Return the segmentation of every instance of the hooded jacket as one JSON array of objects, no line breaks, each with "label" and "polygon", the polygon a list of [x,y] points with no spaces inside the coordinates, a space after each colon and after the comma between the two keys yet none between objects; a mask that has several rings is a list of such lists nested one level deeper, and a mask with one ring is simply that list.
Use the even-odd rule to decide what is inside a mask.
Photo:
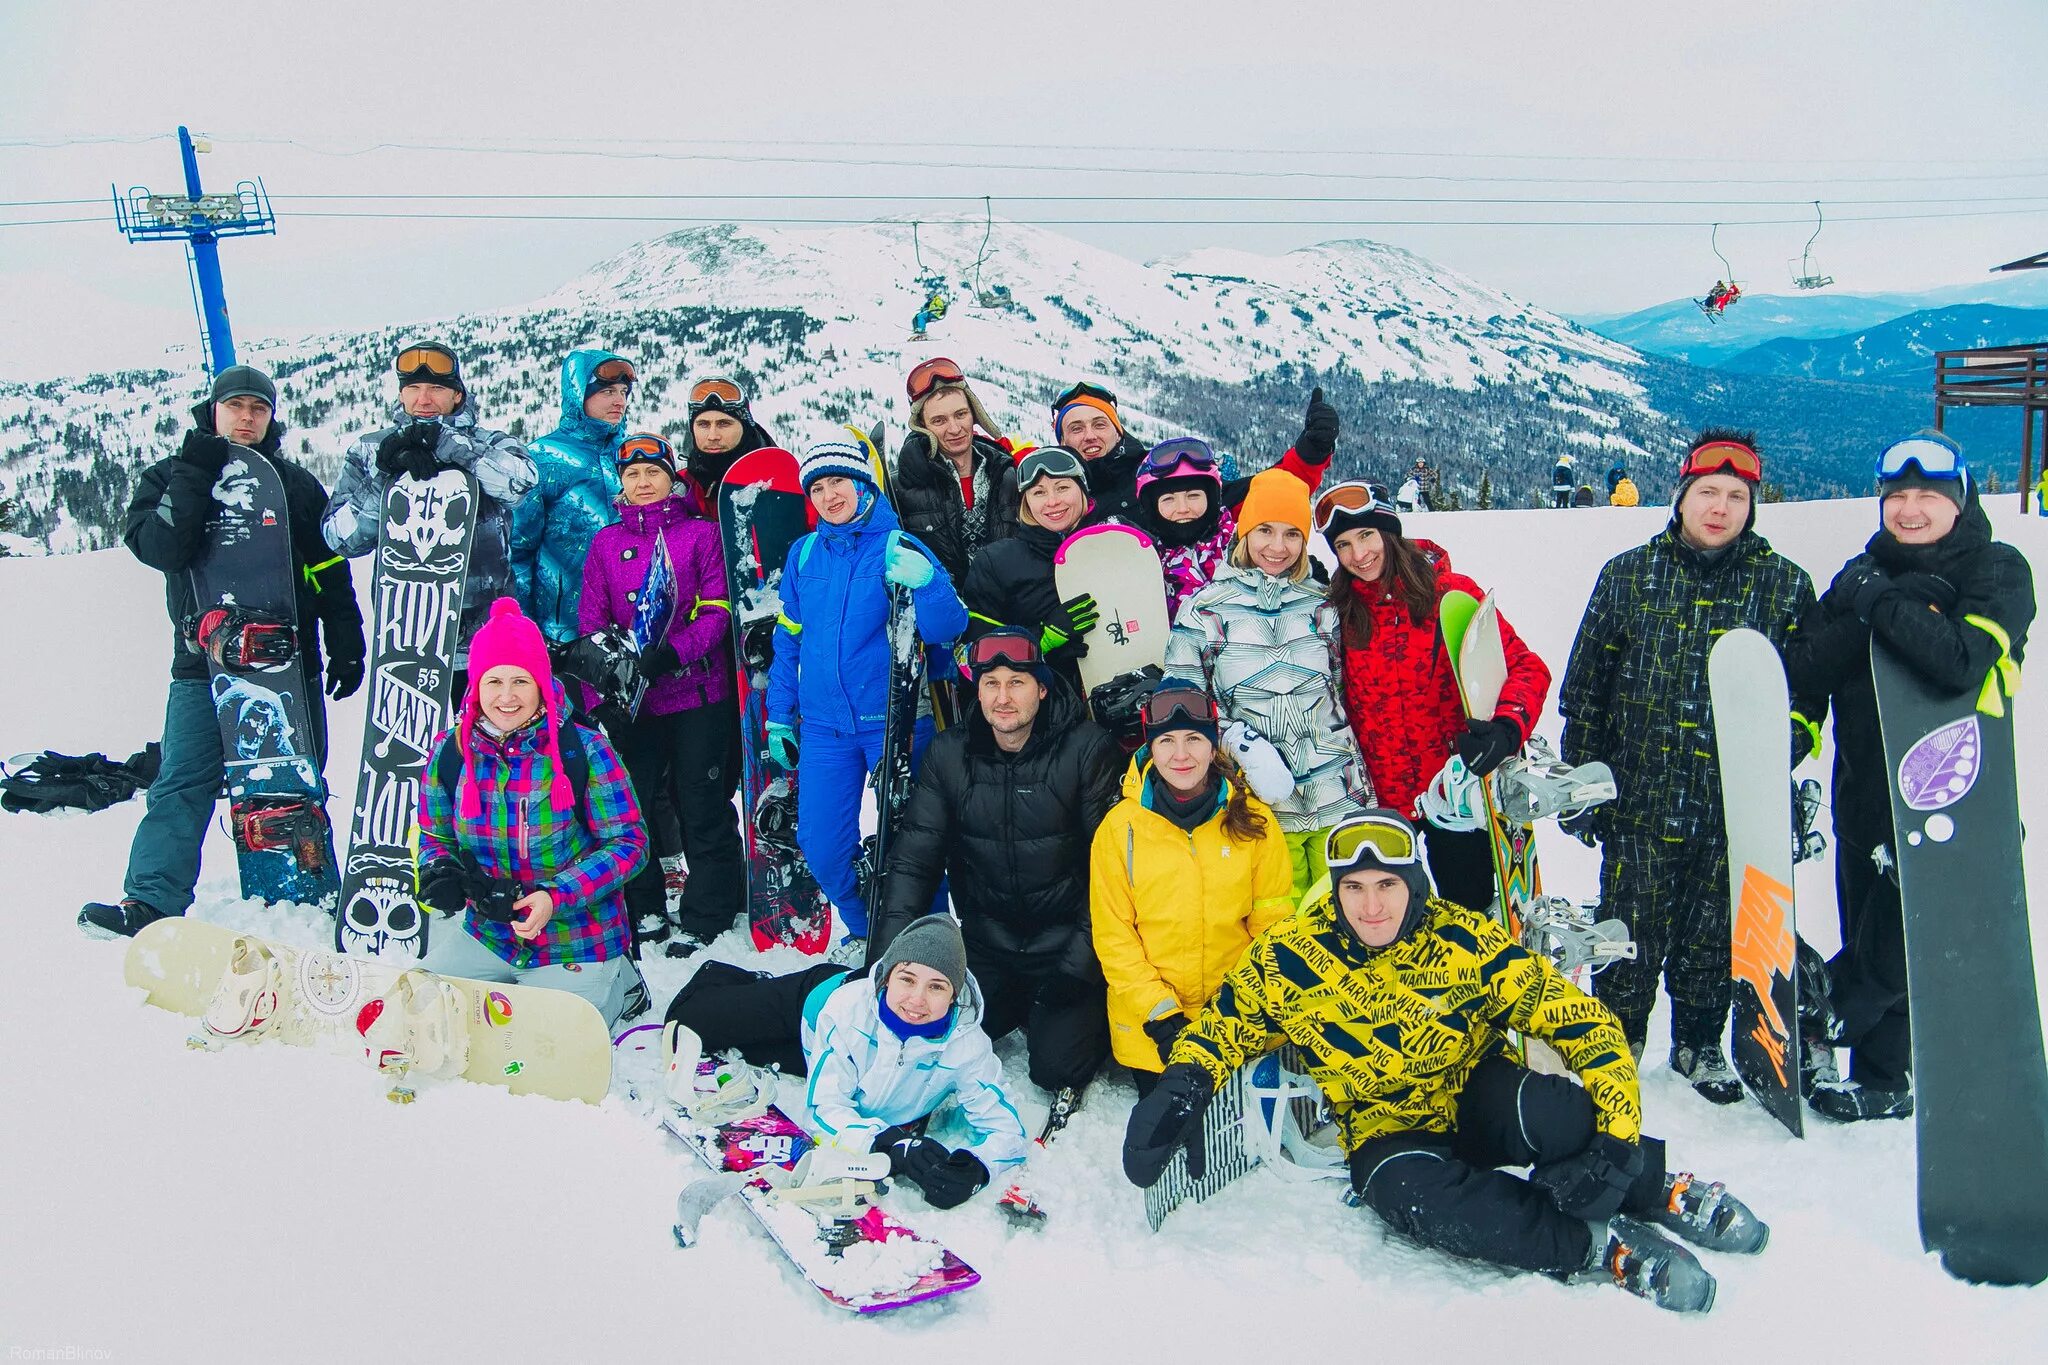
[{"label": "hooded jacket", "polygon": [[[884,576],[890,532],[900,532],[893,512],[871,485],[862,484],[868,508],[843,526],[824,523],[792,544],[780,583],[782,606],[774,638],[767,702],[769,717],[780,724],[820,725],[844,735],[881,727],[886,719],[890,657],[887,629],[890,593]],[[919,637],[927,644],[950,645],[966,627],[967,615],[944,568],[935,562],[931,580],[911,593]],[[930,556],[914,538],[904,535],[902,543]]]},{"label": "hooded jacket", "polygon": [[1474,1068],[1513,1031],[1548,1042],[1585,1086],[1598,1132],[1632,1143],[1641,1133],[1639,1082],[1628,1044],[1614,1016],[1541,957],[1529,953],[1492,918],[1431,898],[1419,923],[1382,949],[1365,947],[1325,892],[1256,940],[1172,1050],[1169,1062],[1199,1064],[1218,1087],[1234,1069],[1281,1042],[1294,1042],[1333,1109],[1347,1153],[1376,1137],[1404,1133],[1450,1133],[1456,1130],[1459,1097]]},{"label": "hooded jacket", "polygon": [[[1981,690],[2002,658],[2023,661],[2027,633],[2037,610],[2031,568],[2020,550],[1992,539],[1991,527],[1974,487],[1952,532],[1931,545],[1909,547],[1881,528],[1810,607],[1784,652],[1788,679],[1796,693],[1826,697],[1834,706],[1835,762],[1831,791],[1834,826],[1843,845],[1865,850],[1893,839],[1889,770],[1880,733],[1870,661],[1871,638],[1880,638],[1933,686],[1953,694]],[[1867,625],[1856,616],[1843,577],[1868,564],[1888,573],[1893,587],[1877,600]]]},{"label": "hooded jacket", "polygon": [[[441,426],[434,457],[444,466],[465,469],[476,478],[480,498],[463,601],[461,634],[466,646],[458,652],[457,665],[465,658],[467,638],[487,620],[491,603],[501,596],[516,595],[509,557],[512,512],[538,480],[534,462],[525,445],[505,433],[480,427],[472,409],[473,395],[466,395],[462,406],[453,414],[431,419]],[[416,421],[395,401],[390,411],[391,423],[362,436],[350,448],[321,524],[325,542],[348,559],[370,554],[378,546],[388,477],[377,468],[378,447],[385,436]]]},{"label": "hooded jacket", "polygon": [[1058,972],[1089,982],[1100,978],[1089,934],[1090,841],[1116,799],[1124,758],[1114,739],[1088,719],[1078,698],[1063,684],[1050,686],[1025,745],[1014,755],[1001,749],[978,706],[971,707],[964,722],[939,734],[925,750],[915,788],[890,841],[881,902],[869,944],[886,946],[910,922],[929,911],[942,878],[947,880],[971,962],[994,956],[1006,967],[1029,974]]},{"label": "hooded jacket", "polygon": [[1002,1068],[981,1025],[984,1009],[981,993],[971,974],[955,1003],[950,1027],[939,1038],[901,1038],[881,1022],[878,1004],[883,987],[880,965],[870,971],[827,980],[814,989],[804,1006],[800,1040],[808,1067],[805,1098],[809,1127],[837,1148],[866,1153],[886,1128],[919,1121],[953,1098],[973,1135],[968,1147],[991,1173],[1023,1163],[1028,1147],[1022,1119],[1002,1088]]},{"label": "hooded jacket", "polygon": [[[1573,766],[1598,760],[1611,766],[1620,796],[1600,809],[1599,830],[1622,829],[1668,839],[1725,839],[1718,760],[1706,662],[1715,638],[1739,626],[1757,629],[1784,653],[1815,598],[1806,571],[1776,553],[1762,536],[1748,528],[1723,552],[1710,558],[1684,543],[1676,512],[1667,528],[1649,542],[1612,558],[1602,567],[1576,636],[1557,704],[1564,720],[1560,756]],[[1826,693],[1794,685],[1792,709],[1817,725],[1825,715]]]},{"label": "hooded jacket", "polygon": [[572,350],[561,366],[561,413],[557,429],[529,446],[539,477],[534,490],[514,511],[511,526],[511,565],[518,601],[548,639],[559,642],[575,638],[584,566],[597,532],[614,520],[613,506],[621,490],[615,461],[625,430],[624,423],[608,424],[588,416],[584,409],[587,386],[598,365],[621,358],[608,350]]},{"label": "hooded jacket", "polygon": [[1165,645],[1165,673],[1201,681],[1227,720],[1241,720],[1276,747],[1296,780],[1291,794],[1272,808],[1288,832],[1325,829],[1375,803],[1341,696],[1337,615],[1312,581],[1294,582],[1257,570],[1224,566],[1214,580],[1185,602]]},{"label": "hooded jacket", "polygon": [[[363,622],[347,563],[330,549],[320,532],[329,494],[314,475],[280,453],[285,426],[274,418],[254,449],[276,466],[284,486],[291,537],[291,562],[305,671],[310,679],[321,671],[323,644],[327,658],[358,663],[366,656]],[[173,628],[173,656],[170,672],[173,679],[204,680],[211,674],[207,658],[184,645],[183,625],[197,608],[189,572],[206,545],[205,524],[213,507],[214,474],[175,454],[143,470],[127,510],[124,542],[139,561],[165,574],[165,603]],[[212,403],[204,400],[190,411],[199,432],[215,436]]]},{"label": "hooded jacket", "polygon": [[588,634],[613,625],[629,631],[659,545],[666,547],[675,575],[675,607],[662,638],[676,650],[679,668],[652,681],[642,705],[647,714],[666,715],[723,701],[733,695],[733,659],[730,647],[731,618],[718,528],[714,523],[692,514],[681,496],[639,506],[620,501],[615,508],[619,520],[595,533],[582,574],[582,589],[573,633]]},{"label": "hooded jacket", "polygon": [[[1353,578],[1349,589],[1365,601],[1373,623],[1370,639],[1362,649],[1346,640],[1341,654],[1346,711],[1379,804],[1412,817],[1416,800],[1441,770],[1467,725],[1464,710],[1436,611],[1420,625],[1413,621],[1405,604],[1391,595],[1382,580],[1369,583]],[[1508,675],[1491,718],[1512,721],[1525,743],[1541,713],[1550,683],[1550,671],[1503,617],[1499,618]],[[1417,539],[1409,541],[1436,570],[1436,596],[1458,590],[1483,599],[1484,591],[1476,582],[1453,570],[1447,552],[1432,541]]]},{"label": "hooded jacket", "polygon": [[956,469],[924,431],[914,429],[906,438],[898,455],[889,493],[904,527],[932,550],[956,583],[963,582],[971,561],[987,545],[1013,534],[1017,527],[1018,494],[1015,465],[1006,449],[978,433],[974,436],[971,466],[976,487],[987,485],[984,500],[976,505],[981,529],[979,536],[969,535],[969,518]]},{"label": "hooded jacket", "polygon": [[[632,940],[622,890],[647,859],[647,833],[631,784],[613,748],[597,730],[576,726],[590,768],[582,809],[557,810],[550,796],[554,774],[543,744],[543,728],[536,722],[500,739],[476,725],[462,787],[474,782],[481,812],[474,819],[460,814],[460,796],[438,780],[420,783],[419,865],[472,853],[488,876],[515,880],[523,891],[547,889],[555,900],[552,916],[532,944],[515,937],[510,926],[465,910],[465,929],[507,963],[522,968],[574,962],[599,962],[627,954]],[[439,772],[444,747],[458,743],[452,729],[436,740],[426,772]],[[567,701],[558,684],[550,701],[555,726],[570,724]]]},{"label": "hooded jacket", "polygon": [[[1049,622],[1066,620],[1054,579],[1054,556],[1067,534],[1020,522],[1012,536],[989,545],[973,557],[960,594],[972,618],[968,633],[974,638],[1001,624],[1039,632]],[[1046,653],[1046,661],[1078,696],[1081,686],[1078,661],[1086,651],[1086,636]]]},{"label": "hooded jacket", "polygon": [[1122,796],[1097,829],[1092,845],[1090,910],[1094,945],[1109,987],[1108,1014],[1115,1059],[1134,1070],[1157,1072],[1164,1066],[1144,1024],[1177,1012],[1192,1020],[1258,935],[1293,913],[1291,857],[1275,817],[1257,797],[1246,797],[1250,810],[1264,821],[1264,834],[1248,843],[1233,838],[1222,823],[1231,788],[1226,782],[1214,813],[1190,833],[1154,810],[1155,791],[1148,751],[1140,750],[1123,777]]}]

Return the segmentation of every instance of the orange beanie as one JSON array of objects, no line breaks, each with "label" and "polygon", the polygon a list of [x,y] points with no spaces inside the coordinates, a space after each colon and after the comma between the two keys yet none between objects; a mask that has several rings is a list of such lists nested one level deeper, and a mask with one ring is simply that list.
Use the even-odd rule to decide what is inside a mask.
[{"label": "orange beanie", "polygon": [[1264,522],[1296,526],[1306,539],[1312,532],[1312,514],[1308,489],[1301,479],[1282,469],[1270,469],[1253,477],[1235,519],[1240,536]]}]

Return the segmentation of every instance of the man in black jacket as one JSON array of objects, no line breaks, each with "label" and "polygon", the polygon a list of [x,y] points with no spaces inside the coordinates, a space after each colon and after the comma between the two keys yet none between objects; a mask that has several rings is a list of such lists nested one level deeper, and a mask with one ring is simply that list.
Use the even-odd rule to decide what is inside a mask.
[{"label": "man in black jacket", "polygon": [[687,410],[690,421],[684,471],[690,487],[703,505],[706,516],[716,519],[718,487],[725,473],[743,454],[775,445],[774,439],[752,415],[749,395],[734,381],[716,376],[695,381],[689,391]]},{"label": "man in black jacket", "polygon": [[983,1025],[993,1040],[1021,1026],[1027,1034],[1030,1079],[1054,1095],[1054,1114],[1068,1111],[1110,1053],[1105,983],[1090,934],[1089,863],[1092,835],[1118,797],[1124,757],[1111,736],[1086,719],[1081,703],[1048,669],[1030,633],[1005,627],[981,636],[967,647],[979,705],[962,724],[940,734],[926,751],[916,788],[890,844],[880,913],[869,943],[884,946],[910,921],[929,912],[942,878],[948,881],[967,947],[968,965],[987,1000]]},{"label": "man in black jacket", "polygon": [[971,558],[987,544],[1008,536],[1016,530],[1019,496],[1015,463],[1007,443],[954,362],[939,356],[912,369],[906,387],[911,403],[910,431],[897,457],[890,493],[904,528],[935,553],[956,584],[963,582]]},{"label": "man in black jacket", "polygon": [[[1843,948],[1829,964],[1837,1037],[1804,1039],[1803,1081],[1811,1107],[1843,1122],[1912,1114],[1910,1033],[1902,904],[1890,853],[1894,845],[1889,768],[1882,742],[1870,662],[1871,641],[1881,638],[1902,661],[1943,692],[1975,694],[2021,660],[2036,607],[2031,568],[2020,550],[1996,541],[1959,447],[1941,433],[1927,431],[1888,446],[1879,459],[1882,526],[1810,609],[1783,653],[1793,692],[1827,693],[1832,703],[1836,748],[1832,795],[1838,906]],[[1852,1049],[1849,1080],[1837,1078],[1830,1048],[1838,1042]]]},{"label": "man in black jacket", "polygon": [[269,376],[251,366],[233,366],[218,375],[209,399],[193,407],[194,429],[186,434],[180,451],[143,471],[128,510],[124,541],[139,560],[162,573],[174,640],[160,770],[148,793],[147,810],[134,836],[120,903],[87,905],[79,916],[80,929],[99,937],[129,936],[160,917],[183,914],[193,900],[205,832],[222,782],[224,761],[206,659],[184,643],[184,622],[196,609],[188,570],[205,547],[205,528],[217,480],[238,445],[255,449],[279,470],[286,493],[302,657],[315,754],[324,765],[326,741],[321,640],[327,653],[326,695],[339,700],[354,693],[363,680],[365,648],[362,620],[346,561],[329,550],[320,529],[329,494],[314,476],[279,452],[284,426],[275,419],[276,390]]}]

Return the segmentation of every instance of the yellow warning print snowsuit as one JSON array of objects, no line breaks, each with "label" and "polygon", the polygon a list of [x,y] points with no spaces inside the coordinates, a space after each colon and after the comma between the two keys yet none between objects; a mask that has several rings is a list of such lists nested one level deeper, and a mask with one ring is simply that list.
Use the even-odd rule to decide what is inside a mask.
[{"label": "yellow warning print snowsuit", "polygon": [[1172,1051],[1170,1061],[1202,1065],[1217,1085],[1246,1060],[1288,1040],[1304,1053],[1310,1073],[1331,1101],[1347,1152],[1385,1133],[1454,1132],[1459,1095],[1475,1067],[1513,1030],[1548,1041],[1583,1083],[1600,1132],[1632,1143],[1640,1138],[1641,1112],[1634,1060],[1614,1015],[1550,966],[1515,942],[1497,922],[1440,899],[1430,899],[1423,922],[1384,949],[1368,949],[1340,918],[1331,897],[1325,894],[1256,939]]}]

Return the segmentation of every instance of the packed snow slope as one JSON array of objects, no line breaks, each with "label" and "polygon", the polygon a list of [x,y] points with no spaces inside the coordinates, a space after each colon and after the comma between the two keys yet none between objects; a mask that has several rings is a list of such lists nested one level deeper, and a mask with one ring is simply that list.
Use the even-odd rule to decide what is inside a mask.
[{"label": "packed snow slope", "polygon": [[[1663,1023],[1655,1024],[1643,1095],[1648,1129],[1669,1139],[1676,1164],[1731,1183],[1775,1228],[1761,1259],[1704,1256],[1722,1282],[1712,1316],[1682,1321],[1610,1288],[1502,1275],[1400,1244],[1325,1184],[1293,1185],[1259,1172],[1151,1235],[1118,1163],[1131,1086],[1114,1071],[1096,1086],[1066,1136],[1031,1162],[1025,1178],[1054,1214],[1042,1231],[1012,1230],[984,1197],[942,1214],[905,1189],[890,1199],[899,1216],[948,1243],[985,1276],[977,1290],[870,1322],[852,1321],[796,1281],[765,1237],[735,1208],[713,1214],[698,1249],[678,1251],[669,1232],[676,1190],[701,1170],[649,1116],[650,1054],[625,1052],[605,1105],[558,1103],[455,1082],[429,1086],[412,1107],[387,1104],[380,1081],[358,1064],[273,1044],[215,1054],[186,1050],[189,1021],[146,1007],[122,982],[122,947],[83,940],[71,924],[82,900],[117,895],[138,803],[86,818],[0,817],[0,858],[13,937],[0,960],[7,1233],[0,1257],[0,1346],[124,1361],[568,1360],[965,1360],[1394,1358],[1438,1365],[1537,1356],[1617,1362],[2039,1360],[2048,1341],[2048,1292],[1959,1285],[1918,1249],[1911,1123],[1838,1128],[1815,1119],[1796,1143],[1752,1104],[1715,1110],[1664,1067]],[[158,578],[120,551],[0,563],[11,666],[0,673],[0,753],[48,748],[126,754],[158,733],[170,642]],[[1410,532],[1439,540],[1559,673],[1598,565],[1662,526],[1662,508],[1468,513],[1413,518]],[[1823,582],[1864,541],[1877,519],[1867,500],[1764,507],[1760,529]],[[310,945],[327,941],[324,916],[237,903],[230,846],[214,833],[195,914]],[[1828,860],[1800,869],[1803,927],[1824,951],[1837,943]],[[1547,886],[1581,896],[1595,889],[1595,860],[1571,840],[1545,830]],[[2001,533],[2048,566],[2048,520],[2019,521],[2003,497],[1993,511]],[[2048,962],[2048,869],[2039,845],[2030,852],[2037,972]],[[2048,818],[2048,774],[2031,760],[2021,773],[2024,808],[2038,829]],[[2038,686],[2017,700],[2022,754],[2040,754]],[[1045,1112],[1010,1042],[1002,1047],[1027,1122]],[[339,752],[354,755],[361,697],[333,708]],[[688,971],[660,959],[648,970],[660,1008]],[[335,810],[349,809],[354,774],[334,764]],[[759,963],[726,935],[714,954]]]}]

